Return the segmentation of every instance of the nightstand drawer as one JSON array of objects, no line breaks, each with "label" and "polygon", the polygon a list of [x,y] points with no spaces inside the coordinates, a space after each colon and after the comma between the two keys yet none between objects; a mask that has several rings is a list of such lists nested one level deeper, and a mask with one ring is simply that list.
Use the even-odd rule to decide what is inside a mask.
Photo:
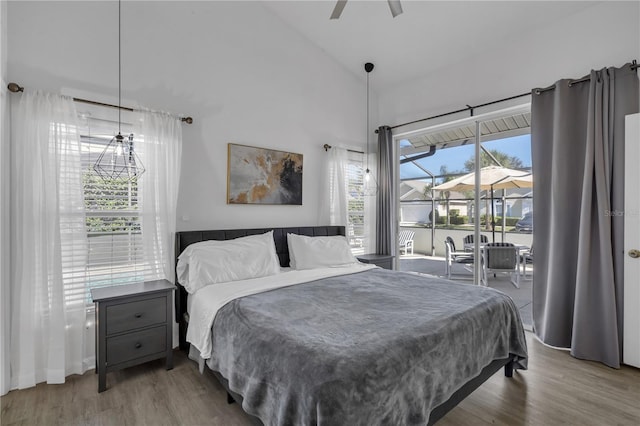
[{"label": "nightstand drawer", "polygon": [[166,351],[166,325],[161,326],[108,338],[107,339],[106,361],[108,366],[112,366],[119,363]]},{"label": "nightstand drawer", "polygon": [[107,307],[106,334],[111,335],[117,333],[140,328],[157,324],[166,323],[167,316],[166,307],[166,297],[159,297],[150,299],[133,302],[117,304]]}]

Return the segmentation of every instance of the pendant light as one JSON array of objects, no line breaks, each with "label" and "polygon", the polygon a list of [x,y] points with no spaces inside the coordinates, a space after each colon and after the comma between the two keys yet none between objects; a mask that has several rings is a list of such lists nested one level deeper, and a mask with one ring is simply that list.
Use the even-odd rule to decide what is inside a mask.
[{"label": "pendant light", "polygon": [[93,167],[94,171],[105,181],[123,180],[131,182],[136,180],[144,173],[145,169],[134,149],[134,135],[130,133],[126,139],[121,133],[121,23],[121,1],[118,1],[118,134],[112,138],[98,158]]},{"label": "pendant light", "polygon": [[363,177],[363,192],[365,196],[374,196],[377,194],[378,188],[376,180],[371,172],[369,168],[369,139],[370,135],[369,122],[369,74],[374,68],[374,63],[367,62],[364,66],[366,73],[366,138],[366,166],[365,173]]}]

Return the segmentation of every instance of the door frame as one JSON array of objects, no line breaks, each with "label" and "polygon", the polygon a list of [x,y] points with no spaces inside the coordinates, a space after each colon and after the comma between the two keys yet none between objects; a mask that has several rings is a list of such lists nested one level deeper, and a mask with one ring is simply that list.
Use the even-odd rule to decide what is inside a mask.
[{"label": "door frame", "polygon": [[624,304],[623,327],[623,363],[640,368],[640,278],[640,258],[631,258],[630,249],[640,250],[640,192],[637,185],[640,180],[640,169],[638,165],[640,161],[640,113],[625,116],[625,190],[624,219]]}]

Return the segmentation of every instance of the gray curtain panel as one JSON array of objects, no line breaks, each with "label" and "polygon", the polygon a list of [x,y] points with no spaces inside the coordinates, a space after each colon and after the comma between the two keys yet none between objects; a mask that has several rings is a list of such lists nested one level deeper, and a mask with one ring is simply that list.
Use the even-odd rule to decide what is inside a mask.
[{"label": "gray curtain panel", "polygon": [[394,182],[397,164],[397,158],[391,130],[389,126],[381,126],[378,130],[378,159],[377,157],[378,181],[379,188],[378,190],[376,214],[376,253],[381,254],[396,255],[396,215],[396,202],[397,196]]},{"label": "gray curtain panel", "polygon": [[639,85],[636,71],[628,64],[621,68],[608,68],[591,72],[589,81],[560,80],[551,89],[533,89],[531,138],[534,185],[534,233],[536,254],[533,288],[533,313],[534,331],[543,342],[557,347],[570,348],[572,355],[579,358],[599,361],[618,369],[621,359],[623,316],[623,244],[624,172],[624,116],[638,112]]}]

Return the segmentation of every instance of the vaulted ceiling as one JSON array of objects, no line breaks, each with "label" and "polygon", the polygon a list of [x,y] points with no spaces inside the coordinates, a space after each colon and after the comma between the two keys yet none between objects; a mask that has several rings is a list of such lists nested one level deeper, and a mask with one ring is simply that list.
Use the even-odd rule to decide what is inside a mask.
[{"label": "vaulted ceiling", "polygon": [[[599,2],[567,1],[402,1],[403,14],[392,19],[386,0],[371,0],[367,1],[349,0],[339,20],[329,20],[335,4],[334,0],[322,1],[267,1],[263,3],[284,21],[284,25],[289,25],[357,76],[364,75],[363,64],[369,61],[376,64],[375,77],[371,79],[371,89],[381,92],[425,76],[440,69],[455,66],[463,66],[486,52],[499,49],[506,39],[517,39],[528,32],[542,28]],[[521,49],[528,49],[524,43]]]}]

